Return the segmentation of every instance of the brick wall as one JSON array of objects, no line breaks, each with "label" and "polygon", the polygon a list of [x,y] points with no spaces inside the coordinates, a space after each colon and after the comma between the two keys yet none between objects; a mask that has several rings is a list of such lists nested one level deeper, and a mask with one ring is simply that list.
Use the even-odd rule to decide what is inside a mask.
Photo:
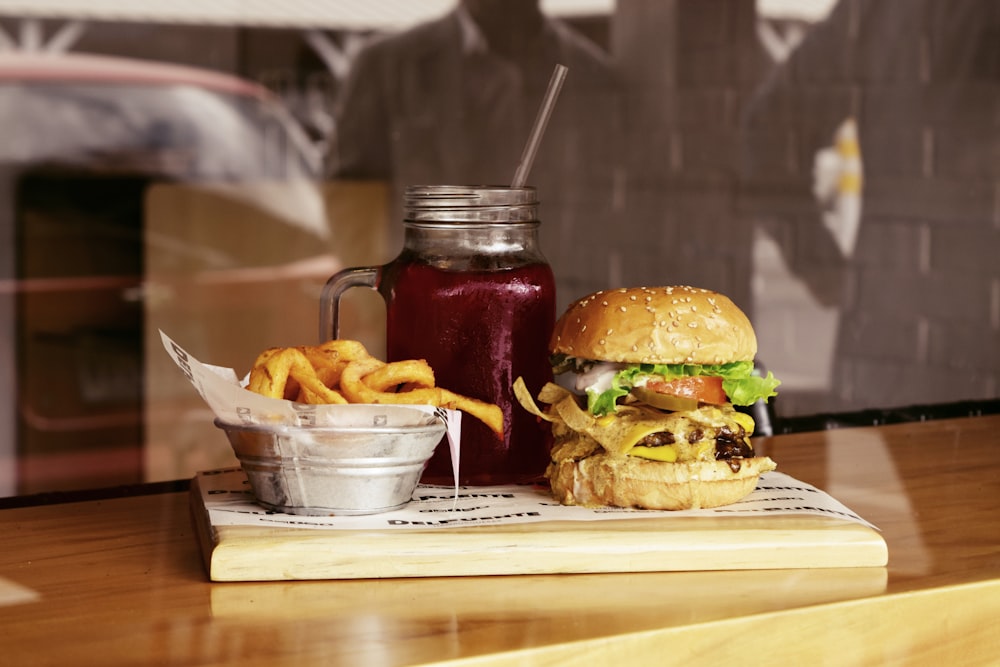
[{"label": "brick wall", "polygon": [[749,112],[744,213],[769,220],[779,237],[798,237],[808,229],[815,239],[816,209],[808,195],[812,157],[818,147],[829,144],[837,123],[850,115],[858,121],[864,170],[863,213],[856,250],[841,273],[834,262],[802,255],[809,250],[789,242],[792,266],[818,285],[837,285],[839,322],[831,388],[818,407],[837,410],[994,398],[1000,393],[1000,225],[997,218],[998,96],[1000,6],[989,0],[938,3],[913,0],[844,0],[761,89]]},{"label": "brick wall", "polygon": [[754,0],[625,0],[618,3],[612,29],[612,49],[625,83],[625,180],[622,215],[632,240],[621,281],[632,285],[684,283],[723,291],[746,310],[751,312],[752,230],[734,219],[734,198],[737,184],[734,166],[739,147],[739,118],[746,99],[768,65],[755,37]]},{"label": "brick wall", "polygon": [[[614,18],[612,46],[628,86],[626,217],[637,238],[621,280],[630,283],[688,282],[725,291],[753,315],[768,365],[782,368],[792,379],[777,401],[779,415],[994,398],[1000,391],[1000,196],[997,180],[1000,5],[990,0],[842,0],[782,66],[767,64],[756,41],[753,0],[622,0]],[[811,189],[815,151],[832,143],[836,127],[848,116],[857,119],[865,172],[862,216],[855,254],[843,259],[825,230]]]}]

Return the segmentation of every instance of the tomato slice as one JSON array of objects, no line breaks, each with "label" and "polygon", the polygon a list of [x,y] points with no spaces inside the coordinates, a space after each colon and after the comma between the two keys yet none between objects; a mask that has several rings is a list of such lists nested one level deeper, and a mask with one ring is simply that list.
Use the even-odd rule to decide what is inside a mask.
[{"label": "tomato slice", "polygon": [[720,405],[727,403],[728,399],[723,388],[723,381],[721,377],[704,375],[678,378],[669,381],[665,380],[650,379],[646,384],[646,389],[658,393],[692,399],[705,403]]}]

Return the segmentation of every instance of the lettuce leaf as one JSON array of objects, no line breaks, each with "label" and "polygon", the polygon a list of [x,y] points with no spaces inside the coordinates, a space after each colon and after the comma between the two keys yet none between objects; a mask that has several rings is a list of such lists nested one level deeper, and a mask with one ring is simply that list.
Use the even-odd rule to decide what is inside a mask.
[{"label": "lettuce leaf", "polygon": [[766,376],[755,374],[743,378],[723,379],[723,387],[732,404],[742,406],[749,406],[760,400],[765,400],[777,395],[776,388],[781,382],[774,377],[773,373],[769,371]]},{"label": "lettuce leaf", "polygon": [[723,387],[731,403],[735,405],[746,406],[777,395],[776,389],[780,382],[769,371],[765,377],[756,372],[752,361],[741,361],[719,365],[675,364],[641,364],[631,365],[618,372],[612,380],[611,388],[603,392],[588,390],[588,408],[592,414],[600,416],[614,412],[617,399],[624,396],[645,376],[658,376],[667,381],[684,377],[699,376],[718,376],[723,378]]},{"label": "lettuce leaf", "polygon": [[600,416],[615,412],[617,399],[626,395],[631,391],[632,384],[621,384],[620,380],[621,374],[619,373],[614,378],[611,389],[599,393],[595,390],[587,388],[588,409],[594,416]]}]

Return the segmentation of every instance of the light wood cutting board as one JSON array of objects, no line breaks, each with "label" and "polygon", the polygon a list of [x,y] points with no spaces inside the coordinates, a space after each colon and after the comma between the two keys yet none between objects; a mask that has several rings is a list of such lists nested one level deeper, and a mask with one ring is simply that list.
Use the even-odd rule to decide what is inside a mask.
[{"label": "light wood cutting board", "polygon": [[193,479],[191,490],[192,514],[209,577],[214,581],[256,581],[581,573],[776,569],[789,568],[883,567],[888,558],[886,543],[877,530],[853,521],[809,515],[781,515],[754,517],[643,518],[608,521],[549,521],[538,523],[407,531],[373,530],[360,531],[238,525],[213,525],[198,478]]}]

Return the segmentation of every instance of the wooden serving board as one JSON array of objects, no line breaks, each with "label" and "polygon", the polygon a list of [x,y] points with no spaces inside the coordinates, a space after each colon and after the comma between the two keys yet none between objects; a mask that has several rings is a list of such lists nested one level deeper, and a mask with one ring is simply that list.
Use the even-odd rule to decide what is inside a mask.
[{"label": "wooden serving board", "polygon": [[662,516],[594,521],[564,521],[416,530],[354,530],[214,524],[204,486],[196,476],[191,485],[192,514],[209,577],[214,581],[256,581],[538,574],[771,569],[786,568],[879,567],[887,565],[887,546],[878,531],[860,522],[824,516],[796,515],[677,517]]}]

